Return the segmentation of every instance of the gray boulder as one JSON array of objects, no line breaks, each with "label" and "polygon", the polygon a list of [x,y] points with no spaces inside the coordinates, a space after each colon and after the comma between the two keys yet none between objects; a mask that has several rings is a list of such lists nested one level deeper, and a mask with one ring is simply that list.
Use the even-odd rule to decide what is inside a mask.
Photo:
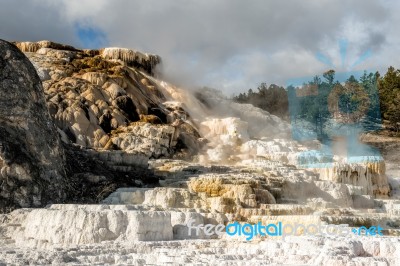
[{"label": "gray boulder", "polygon": [[65,174],[65,155],[57,132],[46,106],[44,93],[40,79],[33,66],[23,53],[16,46],[0,39],[0,211],[5,211],[11,208],[20,207],[40,206],[65,200],[66,196],[65,189],[66,185]]}]

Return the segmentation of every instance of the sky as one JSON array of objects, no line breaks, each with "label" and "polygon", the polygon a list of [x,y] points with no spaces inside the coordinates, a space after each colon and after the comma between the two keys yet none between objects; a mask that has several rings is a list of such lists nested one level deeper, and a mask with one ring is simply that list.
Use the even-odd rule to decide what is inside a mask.
[{"label": "sky", "polygon": [[287,85],[290,80],[318,75],[329,69],[334,69],[338,72],[344,72],[364,70],[385,72],[390,65],[400,68],[400,4],[393,0],[252,0],[246,1],[232,0],[33,0],[0,0],[0,38],[11,41],[30,41],[49,40],[72,45],[78,48],[123,47],[161,55],[163,62],[161,69],[164,79],[183,87],[191,88],[205,86],[219,89],[229,96],[258,86],[262,82],[269,84]]}]

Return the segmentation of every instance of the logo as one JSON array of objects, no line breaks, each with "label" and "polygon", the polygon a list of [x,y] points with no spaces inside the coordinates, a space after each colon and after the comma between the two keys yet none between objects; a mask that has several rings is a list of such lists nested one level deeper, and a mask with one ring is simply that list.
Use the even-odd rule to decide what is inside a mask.
[{"label": "logo", "polygon": [[250,241],[256,236],[261,236],[282,237],[283,240],[288,236],[310,235],[333,236],[343,236],[347,237],[356,236],[383,236],[382,230],[384,229],[379,225],[369,227],[363,226],[355,228],[351,228],[346,225],[335,225],[331,224],[327,225],[319,224],[303,224],[299,223],[289,224],[291,223],[284,224],[281,222],[271,223],[264,225],[260,222],[255,224],[234,222],[226,225],[222,224],[195,224],[195,220],[191,219],[187,222],[188,234],[190,236],[198,236],[202,235],[211,236],[215,235],[220,236],[226,233],[229,236],[243,236],[246,240]]}]

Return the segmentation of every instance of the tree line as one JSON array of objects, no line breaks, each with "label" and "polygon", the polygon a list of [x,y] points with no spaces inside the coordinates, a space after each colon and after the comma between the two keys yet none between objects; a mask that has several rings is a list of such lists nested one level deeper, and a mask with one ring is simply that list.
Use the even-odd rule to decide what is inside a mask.
[{"label": "tree line", "polygon": [[[400,70],[393,67],[389,67],[385,75],[381,76],[379,72],[373,73],[364,72],[358,79],[351,75],[345,82],[340,82],[335,79],[335,70],[330,70],[324,73],[322,77],[316,76],[311,80],[301,86],[301,89],[290,86],[286,88],[274,84],[268,85],[264,82],[259,85],[256,90],[250,89],[246,92],[233,96],[233,100],[240,103],[249,103],[283,119],[288,121],[291,119],[303,119],[314,125],[316,130],[321,129],[326,121],[335,116],[347,122],[354,122],[361,119],[364,126],[374,128],[374,124],[383,122],[384,126],[399,135],[400,131]],[[294,100],[296,100],[296,110],[290,110],[294,105]]]},{"label": "tree line", "polygon": [[288,104],[288,99],[287,90],[283,87],[272,84],[269,86],[265,83],[261,83],[258,87],[256,91],[249,89],[247,93],[241,93],[238,95],[233,97],[234,101],[241,103],[249,103],[255,106],[267,111],[272,114],[287,120],[289,119]]}]

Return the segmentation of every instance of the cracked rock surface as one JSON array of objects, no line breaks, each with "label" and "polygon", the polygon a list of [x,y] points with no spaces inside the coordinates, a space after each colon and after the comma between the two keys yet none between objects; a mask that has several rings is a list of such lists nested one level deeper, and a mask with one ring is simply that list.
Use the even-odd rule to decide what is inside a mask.
[{"label": "cracked rock surface", "polygon": [[42,85],[38,75],[28,58],[14,46],[0,39],[0,175],[0,209],[4,210],[11,206],[25,207],[32,206],[41,206],[50,202],[62,201],[66,196],[63,190],[65,189],[64,154],[58,134],[47,109]]}]

